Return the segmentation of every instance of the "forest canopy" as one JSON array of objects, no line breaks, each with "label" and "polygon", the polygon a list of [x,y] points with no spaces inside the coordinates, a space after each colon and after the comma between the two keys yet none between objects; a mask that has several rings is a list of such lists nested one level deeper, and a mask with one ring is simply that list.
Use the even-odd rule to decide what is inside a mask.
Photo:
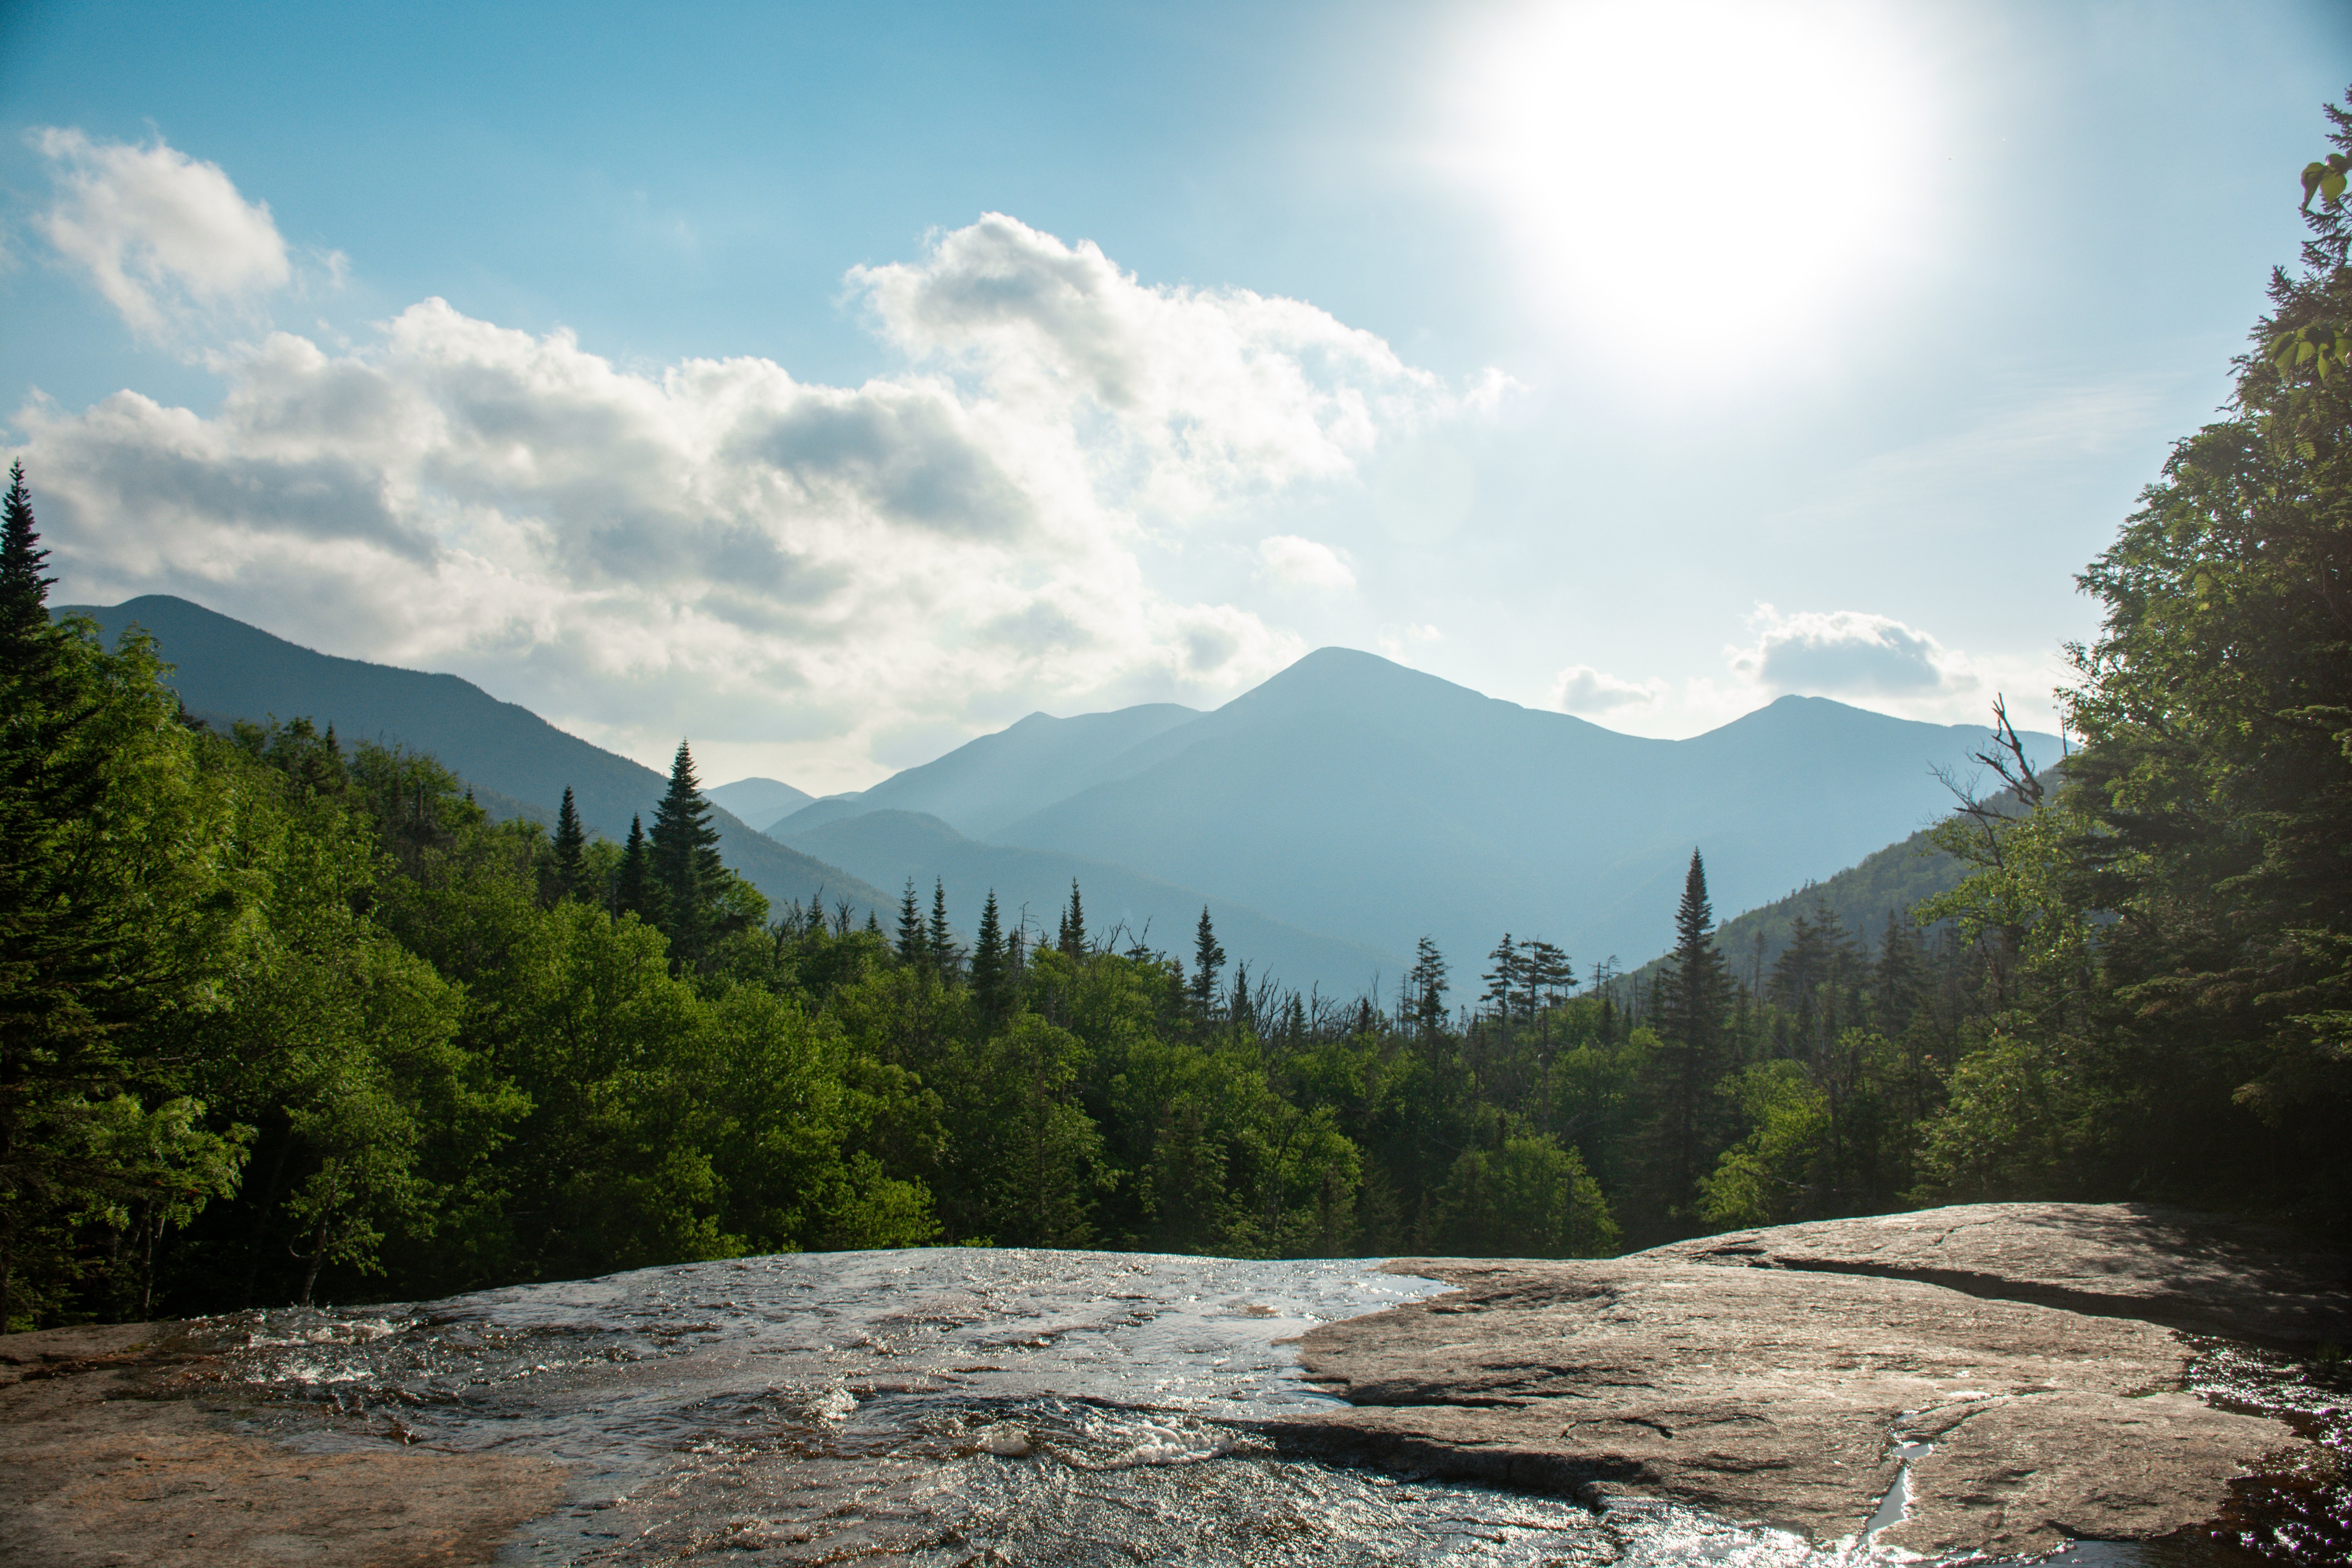
[{"label": "forest canopy", "polygon": [[1826,906],[1797,918],[1770,972],[1726,961],[1695,850],[1667,962],[1633,980],[1507,932],[1472,974],[1426,940],[1393,996],[1302,997],[1227,955],[1204,910],[1186,954],[1092,929],[1077,886],[1052,933],[1007,927],[992,897],[971,942],[910,883],[893,928],[820,907],[774,908],[719,860],[689,748],[680,745],[660,809],[618,844],[584,835],[568,795],[554,828],[492,819],[433,757],[338,740],[326,714],[215,732],[182,714],[152,642],[47,612],[46,558],[22,467],[12,472],[0,550],[0,1328],[203,1312],[295,1300],[399,1299],[759,1251],[970,1243],[1281,1255],[1603,1255],[1704,1231],[1976,1198],[2155,1199],[2247,1211],[2343,1232],[2352,1205],[2352,490],[2347,111],[2328,108],[2336,153],[2305,181],[2311,236],[2296,274],[2278,273],[2221,417],[2179,442],[2114,542],[2078,579],[2103,616],[2060,700],[2083,750],[2046,775],[1992,738],[2005,788],[1933,830],[1968,877],[1878,931],[1847,931]]}]

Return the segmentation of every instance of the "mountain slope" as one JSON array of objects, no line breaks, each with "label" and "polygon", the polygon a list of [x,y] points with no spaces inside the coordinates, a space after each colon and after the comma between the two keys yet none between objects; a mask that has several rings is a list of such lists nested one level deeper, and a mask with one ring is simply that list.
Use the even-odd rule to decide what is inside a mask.
[{"label": "mountain slope", "polygon": [[1931,769],[1961,763],[1983,731],[1905,721],[1820,699],[1789,698],[1705,735],[1676,742],[1622,735],[1565,715],[1527,710],[1356,651],[1325,648],[1212,713],[1154,736],[1097,766],[1095,783],[990,835],[999,842],[1118,862],[1380,951],[1409,950],[1417,935],[1433,934],[1460,967],[1507,931],[1559,941],[1582,960],[1663,948],[1691,848],[1705,851],[1717,907],[1753,907],[1790,885],[1848,865],[1941,814],[1949,800]]},{"label": "mountain slope", "polygon": [[772,823],[769,832],[788,838],[823,825],[879,810],[916,811],[940,818],[965,834],[984,837],[1098,776],[1105,764],[1150,739],[1201,718],[1197,710],[1173,704],[1145,704],[1112,711],[1058,719],[1038,711],[1001,731],[976,739],[929,763],[908,769],[856,796],[824,798]]},{"label": "mountain slope", "polygon": [[808,829],[793,839],[795,846],[886,888],[915,879],[921,905],[928,910],[934,877],[943,883],[950,921],[962,932],[976,930],[983,899],[992,889],[1008,928],[1025,919],[1031,932],[1054,932],[1074,879],[1081,885],[1088,931],[1099,941],[1122,925],[1121,948],[1147,933],[1150,945],[1189,960],[1195,923],[1203,906],[1209,907],[1221,944],[1257,979],[1351,996],[1396,977],[1407,966],[1399,955],[1320,936],[1232,902],[1109,864],[1055,852],[1004,847],[972,840],[936,816],[888,809]]},{"label": "mountain slope", "polygon": [[[152,635],[173,668],[167,678],[190,710],[214,721],[309,718],[350,740],[365,739],[430,752],[476,787],[488,805],[508,796],[551,822],[568,784],[585,825],[614,838],[625,837],[632,814],[650,817],[667,785],[664,774],[572,736],[516,704],[503,702],[453,675],[423,673],[318,653],[173,596],[149,595],[111,607],[60,606],[54,613],[89,615],[111,640],[134,623]],[[851,875],[761,835],[722,806],[712,816],[725,861],[774,900],[846,898],[859,907],[891,908],[896,902]]]}]

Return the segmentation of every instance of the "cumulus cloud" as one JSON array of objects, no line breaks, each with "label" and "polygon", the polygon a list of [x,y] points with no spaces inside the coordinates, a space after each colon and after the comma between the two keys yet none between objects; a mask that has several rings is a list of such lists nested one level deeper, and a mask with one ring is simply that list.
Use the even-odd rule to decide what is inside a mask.
[{"label": "cumulus cloud", "polygon": [[1913,698],[1974,686],[1973,677],[1933,637],[1885,616],[1848,611],[1782,615],[1769,605],[1760,605],[1749,622],[1759,639],[1753,647],[1730,650],[1733,672],[1774,692]]},{"label": "cumulus cloud", "polygon": [[1353,572],[1332,547],[1296,535],[1274,535],[1262,540],[1257,550],[1262,572],[1275,581],[1296,586],[1337,589],[1352,588],[1357,584]]},{"label": "cumulus cloud", "polygon": [[[935,239],[919,261],[855,274],[882,334],[909,354],[907,369],[851,389],[805,384],[766,359],[690,360],[648,374],[618,367],[561,331],[541,337],[467,317],[437,299],[413,306],[348,352],[281,332],[217,360],[229,383],[218,409],[204,415],[124,391],[77,413],[37,402],[17,416],[47,531],[77,596],[173,591],[331,651],[466,672],[581,732],[641,756],[664,757],[681,731],[745,766],[821,789],[864,784],[914,736],[978,732],[1034,709],[1149,700],[1217,700],[1303,653],[1298,638],[1232,605],[1176,602],[1147,581],[1137,549],[1143,538],[1285,488],[1339,480],[1396,433],[1475,415],[1483,390],[1454,391],[1312,307],[1249,294],[1152,288],[1115,268],[1101,254],[994,216]],[[1306,539],[1276,539],[1262,558],[1271,570],[1345,574],[1338,554]]]},{"label": "cumulus cloud", "polygon": [[1656,678],[1636,682],[1606,673],[1591,666],[1579,664],[1562,668],[1554,679],[1549,696],[1550,706],[1561,711],[1577,714],[1620,714],[1622,710],[1653,709],[1667,700],[1670,690],[1668,683]]},{"label": "cumulus cloud", "polygon": [[78,130],[49,128],[30,132],[30,143],[47,160],[57,189],[54,202],[37,220],[38,230],[62,258],[83,272],[135,331],[158,338],[193,314],[236,306],[292,281],[293,261],[266,203],[247,203],[218,164],[194,160],[159,140],[147,146],[94,141]]}]

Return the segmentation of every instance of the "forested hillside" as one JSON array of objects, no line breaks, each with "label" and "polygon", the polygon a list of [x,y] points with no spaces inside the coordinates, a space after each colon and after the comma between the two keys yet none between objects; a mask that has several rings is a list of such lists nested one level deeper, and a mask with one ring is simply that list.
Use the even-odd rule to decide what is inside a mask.
[{"label": "forested hillside", "polygon": [[555,826],[491,819],[441,763],[393,746],[338,743],[303,716],[222,731],[188,721],[147,638],[46,613],[45,554],[21,469],[7,492],[0,596],[0,1320],[12,1328],[313,1299],[400,1298],[763,1250],[977,1241],[1244,1254],[1594,1254],[1712,1229],[1973,1198],[2145,1199],[2233,1208],[2344,1231],[2352,1206],[2352,236],[2341,206],[2352,114],[2333,110],[2337,154],[2306,181],[2319,202],[2301,277],[2280,277],[2225,416],[2182,442],[2084,582],[2105,616],[2063,700],[2084,747],[2056,777],[2000,721],[2000,798],[1960,808],[1929,835],[1965,875],[1901,921],[1857,932],[1802,908],[1771,963],[1744,971],[1716,929],[1702,855],[1687,858],[1669,962],[1633,984],[1610,984],[1547,941],[1501,934],[1481,961],[1425,937],[1393,993],[1336,1002],[1255,982],[1204,911],[1192,931],[1110,939],[1077,889],[1035,942],[992,897],[966,943],[939,887],[902,899],[892,921],[766,899],[726,867],[686,747],[644,835],[590,842],[569,809]]},{"label": "forested hillside", "polygon": [[[568,734],[521,706],[502,701],[461,679],[324,655],[171,595],[144,595],[110,607],[62,606],[58,613],[85,615],[110,638],[134,626],[149,633],[167,668],[164,679],[190,711],[225,731],[235,722],[308,718],[321,731],[333,727],[345,739],[428,752],[461,775],[495,816],[527,816],[552,826],[562,795],[570,788],[585,826],[617,841],[625,836],[632,817],[651,811],[665,787],[660,773]],[[767,838],[720,805],[713,816],[723,858],[773,899],[845,898],[861,910],[888,904],[887,895],[847,873]],[[752,797],[764,806],[778,799],[771,790]]]}]

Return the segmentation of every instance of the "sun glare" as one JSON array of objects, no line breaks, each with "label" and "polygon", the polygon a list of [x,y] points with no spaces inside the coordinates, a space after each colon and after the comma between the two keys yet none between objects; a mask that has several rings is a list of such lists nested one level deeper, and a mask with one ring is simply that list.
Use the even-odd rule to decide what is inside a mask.
[{"label": "sun glare", "polygon": [[1481,39],[1458,83],[1456,167],[1494,194],[1516,235],[1547,311],[1574,330],[1635,349],[1736,356],[1801,331],[1866,280],[1874,265],[1918,247],[1927,108],[1914,48],[1881,10],[1843,4],[1594,3],[1523,11]]}]

